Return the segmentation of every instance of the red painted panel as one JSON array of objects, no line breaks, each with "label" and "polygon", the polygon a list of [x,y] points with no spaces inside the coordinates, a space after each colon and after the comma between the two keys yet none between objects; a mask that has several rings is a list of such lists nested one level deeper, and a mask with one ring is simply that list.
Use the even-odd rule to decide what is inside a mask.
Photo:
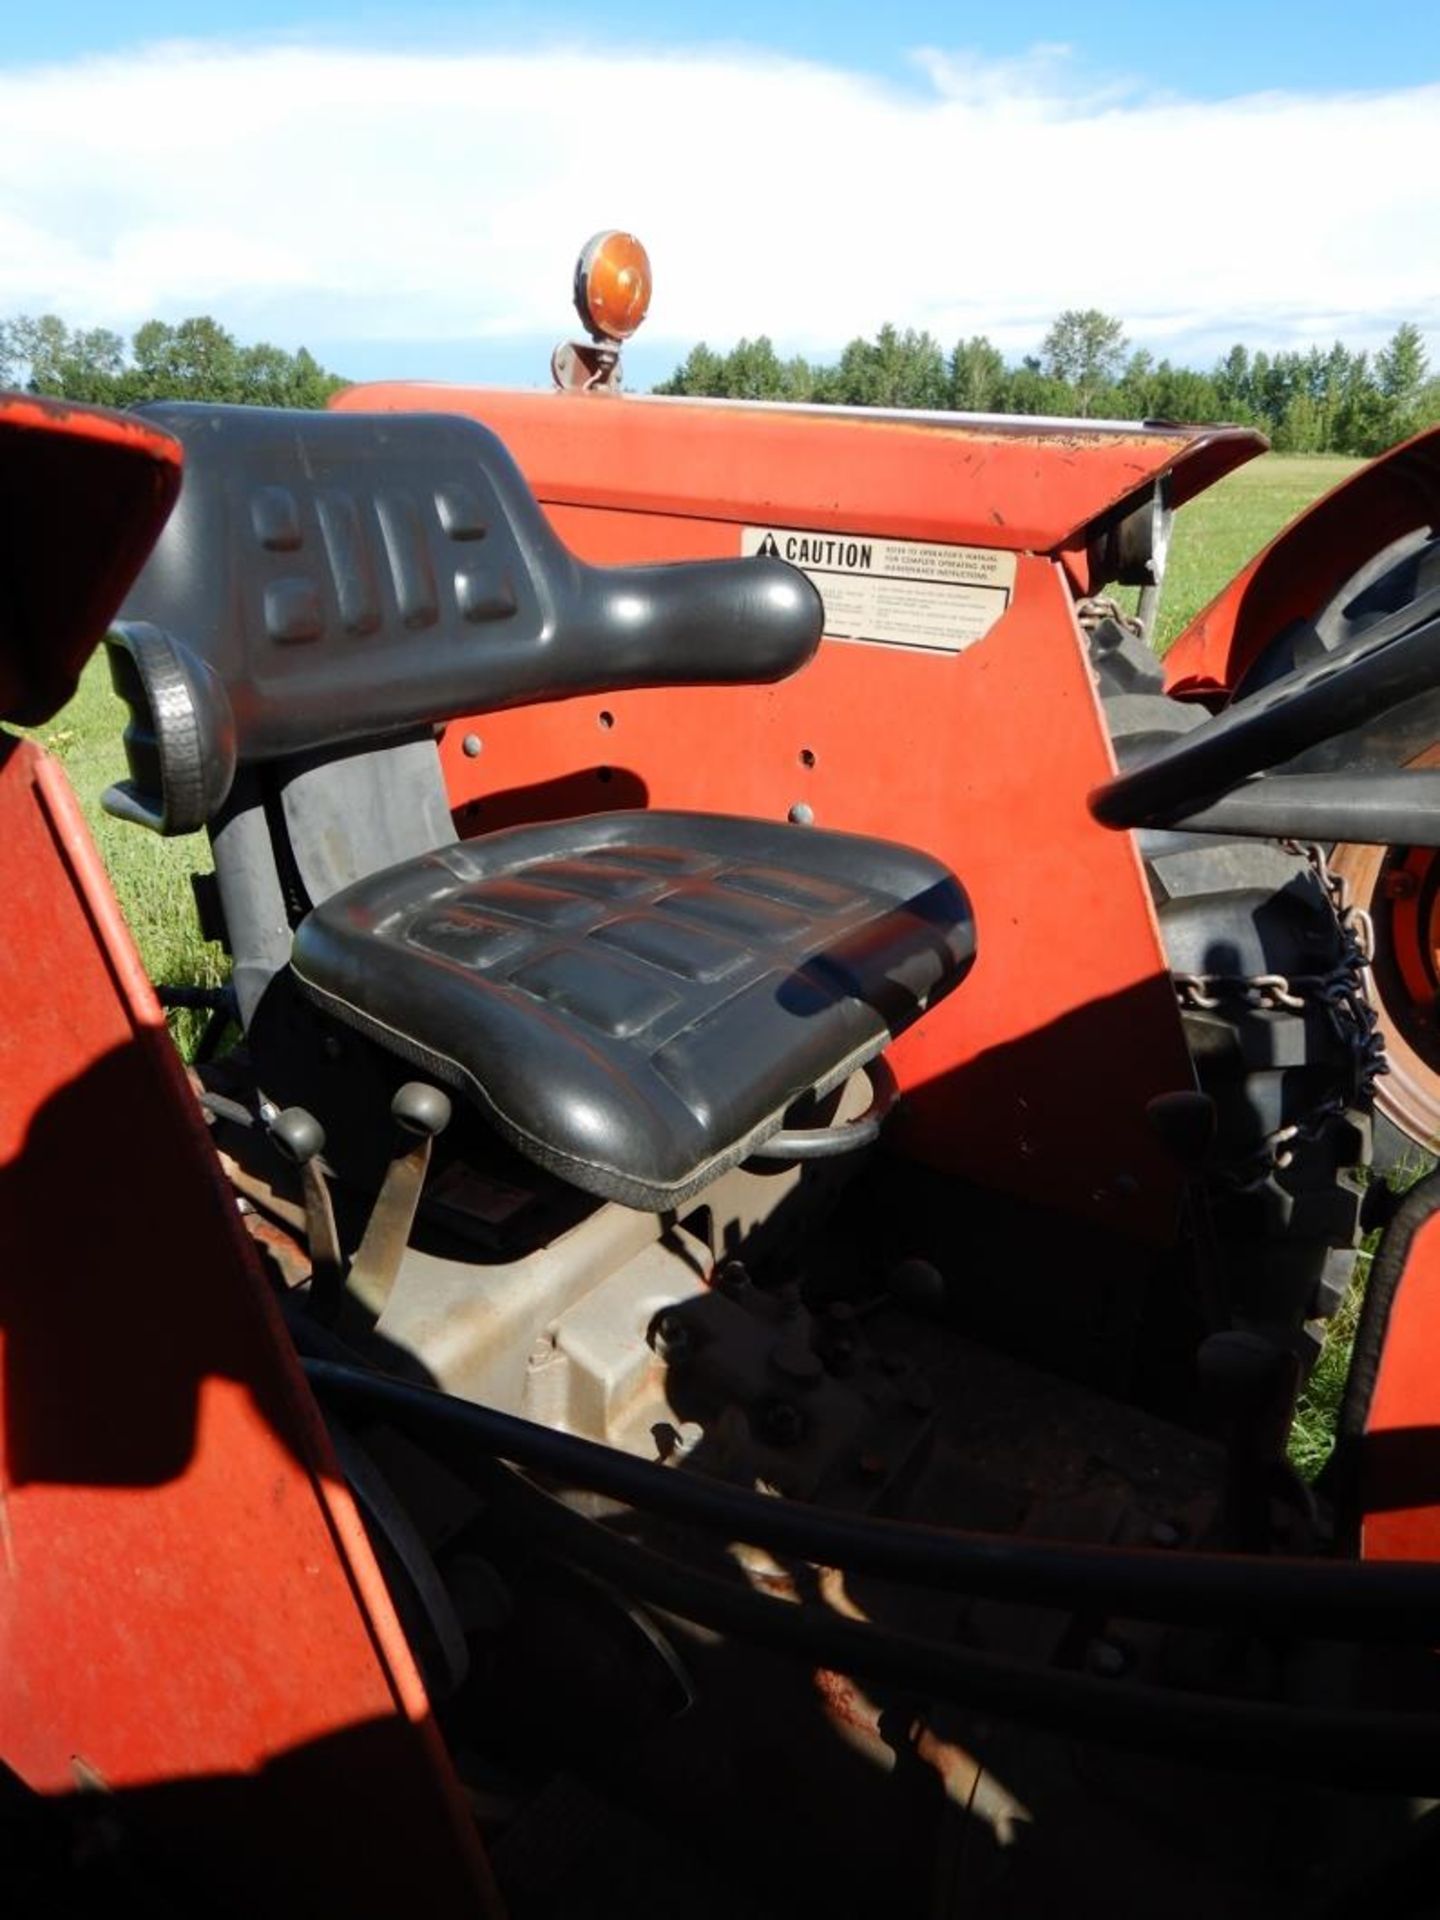
[{"label": "red painted panel", "polygon": [[[1147,890],[1132,841],[1095,825],[1085,795],[1113,770],[1109,744],[1067,592],[1054,562],[1020,556],[1014,605],[987,637],[959,655],[828,640],[803,672],[775,686],[642,691],[560,702],[453,725],[442,748],[450,787],[466,831],[617,806],[690,807],[784,819],[796,802],[812,807],[816,823],[908,841],[948,861],[972,894],[979,932],[978,960],[965,985],[897,1045],[891,1058],[909,1095],[896,1143],[924,1162],[1101,1219],[1136,1238],[1166,1238],[1174,1226],[1175,1172],[1151,1143],[1142,1114],[1150,1096],[1193,1083]],[[550,510],[559,532],[583,558],[610,562],[737,554],[739,530],[718,522],[560,506]],[[483,741],[477,758],[462,750],[467,733]]]},{"label": "red painted panel", "polygon": [[0,742],[0,862],[8,918],[0,950],[0,1668],[0,1760],[39,1793],[64,1796],[86,1783],[111,1790],[117,1820],[181,1874],[221,1882],[226,1906],[249,1899],[273,1913],[394,1914],[423,1875],[427,1914],[482,1911],[486,1872],[430,1719],[425,1694],[311,1400],[289,1353],[159,1013],[64,777],[31,743]]},{"label": "red painted panel", "polygon": [[1414,1232],[1390,1309],[1378,1370],[1366,1419],[1362,1455],[1362,1556],[1379,1560],[1440,1560],[1440,1320],[1440,1215],[1432,1214]]},{"label": "red painted panel", "polygon": [[425,384],[378,383],[348,389],[331,404],[345,410],[456,412],[481,419],[503,438],[543,502],[723,521],[751,521],[1050,552],[1074,547],[1083,528],[1169,471],[1177,504],[1264,449],[1264,439],[1247,429],[1130,426],[802,407],[770,407],[567,393],[544,394]]}]

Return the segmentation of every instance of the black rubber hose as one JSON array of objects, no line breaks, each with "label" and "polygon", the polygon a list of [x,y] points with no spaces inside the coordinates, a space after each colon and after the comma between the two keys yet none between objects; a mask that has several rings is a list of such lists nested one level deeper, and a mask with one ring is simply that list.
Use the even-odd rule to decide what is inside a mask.
[{"label": "black rubber hose", "polygon": [[1440,1643],[1440,1566],[1423,1563],[1355,1564],[1096,1546],[1080,1547],[858,1516],[765,1496],[700,1475],[651,1464],[610,1448],[420,1386],[320,1357],[301,1363],[318,1397],[410,1427],[429,1441],[502,1459],[633,1506],[806,1561],[960,1593],[1131,1617],[1346,1641]]},{"label": "black rubber hose", "polygon": [[496,1506],[514,1516],[519,1537],[669,1614],[860,1679],[897,1685],[970,1709],[1123,1747],[1246,1772],[1275,1772],[1355,1789],[1384,1787],[1429,1794],[1440,1784],[1440,1714],[1323,1710],[1198,1695],[1119,1679],[1104,1680],[895,1633],[814,1606],[769,1599],[723,1579],[685,1567],[619,1536],[527,1485],[513,1472],[500,1471],[490,1481]]},{"label": "black rubber hose", "polygon": [[156,997],[164,1010],[198,1010],[231,1014],[235,1011],[234,991],[227,986],[213,987],[199,987],[170,984],[156,984]]}]

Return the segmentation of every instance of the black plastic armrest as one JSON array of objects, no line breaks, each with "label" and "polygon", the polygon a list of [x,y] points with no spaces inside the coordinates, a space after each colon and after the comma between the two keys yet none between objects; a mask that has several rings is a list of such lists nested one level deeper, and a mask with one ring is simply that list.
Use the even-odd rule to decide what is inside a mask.
[{"label": "black plastic armrest", "polygon": [[130,711],[123,738],[130,778],[107,789],[101,803],[107,813],[168,836],[198,831],[216,813],[231,789],[237,764],[234,720],[225,688],[213,670],[162,629],[146,623],[120,622],[109,631],[106,642],[113,686]]}]

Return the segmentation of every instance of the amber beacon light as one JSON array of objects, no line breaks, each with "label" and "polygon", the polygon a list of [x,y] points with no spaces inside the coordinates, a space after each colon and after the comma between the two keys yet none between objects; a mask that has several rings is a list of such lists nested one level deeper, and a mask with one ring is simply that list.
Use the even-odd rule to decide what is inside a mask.
[{"label": "amber beacon light", "polygon": [[574,293],[576,310],[587,331],[597,340],[619,343],[629,339],[643,323],[649,307],[652,287],[651,265],[644,246],[632,233],[607,229],[593,236],[582,250],[576,267]]}]

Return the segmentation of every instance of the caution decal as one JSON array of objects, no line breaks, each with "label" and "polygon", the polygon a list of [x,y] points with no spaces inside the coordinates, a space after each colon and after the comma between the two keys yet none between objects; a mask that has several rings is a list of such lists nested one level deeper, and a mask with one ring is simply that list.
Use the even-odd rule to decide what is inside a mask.
[{"label": "caution decal", "polygon": [[984,636],[1007,609],[1014,586],[1016,558],[1004,551],[787,528],[746,527],[741,530],[741,554],[778,557],[802,569],[811,579],[825,602],[824,632],[829,637],[957,653]]}]

